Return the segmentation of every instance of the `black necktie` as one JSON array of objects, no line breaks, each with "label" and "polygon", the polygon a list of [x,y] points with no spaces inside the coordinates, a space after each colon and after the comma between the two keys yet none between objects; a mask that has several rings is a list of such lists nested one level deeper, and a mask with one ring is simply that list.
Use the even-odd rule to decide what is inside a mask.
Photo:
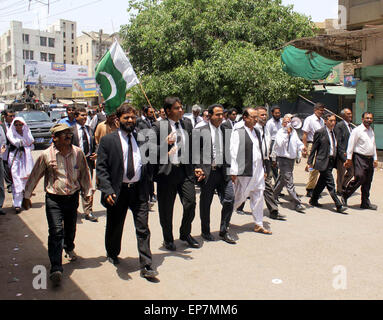
[{"label": "black necktie", "polygon": [[264,153],[266,156],[266,158],[268,153],[267,146],[265,136],[265,131],[264,131],[265,129],[263,128],[262,140],[264,144],[265,148]]},{"label": "black necktie", "polygon": [[[181,133],[179,133],[177,132],[177,139],[176,141],[178,149],[178,158],[182,157],[181,156],[181,139],[182,141]],[[175,125],[177,131],[179,130],[179,122],[176,122]]]},{"label": "black necktie", "polygon": [[195,117],[194,120],[195,120],[194,124],[194,128],[198,123],[198,117]]},{"label": "black necktie", "polygon": [[89,144],[87,136],[85,127],[84,126],[82,127],[81,128],[83,132],[82,136],[83,144],[83,151],[85,155],[88,155],[89,151]]},{"label": "black necktie", "polygon": [[133,157],[133,150],[131,138],[133,136],[130,134],[128,134],[128,152],[127,171],[127,178],[130,180],[134,177],[135,173]]},{"label": "black necktie", "polygon": [[352,132],[353,129],[352,128],[351,124],[348,125],[349,127],[350,132]]}]

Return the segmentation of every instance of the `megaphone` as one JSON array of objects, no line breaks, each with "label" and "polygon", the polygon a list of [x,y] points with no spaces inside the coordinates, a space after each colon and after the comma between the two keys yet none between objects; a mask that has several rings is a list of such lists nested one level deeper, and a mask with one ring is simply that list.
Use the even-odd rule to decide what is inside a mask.
[{"label": "megaphone", "polygon": [[298,117],[293,117],[291,120],[291,125],[295,130],[299,130],[303,125],[302,120]]}]

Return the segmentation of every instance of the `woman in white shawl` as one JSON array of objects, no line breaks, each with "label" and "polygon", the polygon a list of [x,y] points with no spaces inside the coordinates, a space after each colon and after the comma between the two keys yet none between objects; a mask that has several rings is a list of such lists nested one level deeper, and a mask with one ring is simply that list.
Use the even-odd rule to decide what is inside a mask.
[{"label": "woman in white shawl", "polygon": [[13,182],[12,186],[13,204],[17,214],[21,212],[21,208],[25,186],[33,167],[33,160],[31,151],[34,149],[34,140],[30,130],[22,117],[16,117],[13,121],[7,133],[7,137],[11,145],[9,151],[8,162],[12,177]]}]

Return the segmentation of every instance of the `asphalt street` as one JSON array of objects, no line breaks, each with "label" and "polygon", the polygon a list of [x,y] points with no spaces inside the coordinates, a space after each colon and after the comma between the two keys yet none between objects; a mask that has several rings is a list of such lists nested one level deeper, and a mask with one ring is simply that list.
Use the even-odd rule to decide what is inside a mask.
[{"label": "asphalt street", "polygon": [[[44,273],[50,266],[47,251],[48,229],[45,214],[43,179],[39,183],[32,198],[33,208],[16,216],[12,207],[11,194],[6,194],[4,210],[7,214],[0,217],[0,300],[9,299],[101,299],[200,300],[327,299],[383,299],[383,275],[381,268],[383,261],[383,173],[382,169],[376,169],[372,188],[371,201],[379,206],[378,211],[359,210],[360,198],[359,190],[349,201],[348,215],[337,214],[327,190],[320,201],[325,208],[309,208],[304,186],[308,176],[302,162],[296,167],[294,172],[297,191],[308,208],[306,214],[300,214],[292,210],[292,205],[287,198],[281,198],[280,212],[287,216],[287,221],[274,221],[265,216],[265,226],[274,233],[270,236],[253,233],[254,224],[252,216],[233,213],[230,231],[238,241],[236,245],[230,245],[222,241],[205,243],[200,236],[199,197],[197,193],[197,210],[191,234],[203,245],[201,249],[191,249],[178,239],[182,212],[180,201],[177,196],[174,214],[174,233],[177,252],[169,252],[162,247],[162,234],[156,204],[149,217],[153,263],[159,272],[158,281],[150,282],[140,277],[137,247],[132,215],[128,213],[125,224],[119,265],[115,266],[106,261],[104,239],[106,219],[105,210],[100,203],[100,192],[95,193],[94,212],[100,221],[96,224],[81,218],[82,209],[80,204],[78,217],[75,251],[80,258],[75,262],[70,262],[63,256],[64,276],[61,287],[53,288]],[[221,205],[215,195],[211,213],[211,227],[214,236],[218,239]],[[42,151],[33,151],[35,158]],[[244,211],[251,211],[247,202]]]}]

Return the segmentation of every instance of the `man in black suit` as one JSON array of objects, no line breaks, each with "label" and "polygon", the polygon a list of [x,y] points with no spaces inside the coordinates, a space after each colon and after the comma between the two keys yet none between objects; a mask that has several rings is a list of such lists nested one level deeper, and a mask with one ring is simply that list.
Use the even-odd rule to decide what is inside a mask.
[{"label": "man in black suit", "polygon": [[[92,179],[93,175],[93,171],[95,167],[95,162],[97,155],[95,152],[95,142],[94,138],[93,133],[89,126],[85,125],[87,118],[87,112],[84,106],[76,109],[75,113],[75,117],[76,123],[73,127],[73,133],[72,144],[82,149],[86,158],[91,178]],[[83,210],[85,214],[85,219],[94,222],[98,222],[98,218],[93,215],[92,211],[93,203],[93,199],[89,201],[82,198],[82,202]]]},{"label": "man in black suit", "polygon": [[197,139],[199,139],[199,154],[197,148],[193,146],[194,155],[193,163],[196,163],[195,173],[201,189],[200,198],[200,212],[202,236],[206,241],[213,241],[215,240],[210,231],[210,210],[215,190],[216,189],[222,205],[220,230],[219,235],[226,242],[230,244],[236,244],[235,240],[228,234],[228,229],[233,210],[234,200],[234,193],[230,173],[228,170],[228,164],[231,161],[226,161],[225,152],[225,132],[221,126],[223,119],[223,105],[215,104],[208,107],[209,117],[209,123],[201,128],[197,129],[193,132],[193,144],[197,144]]},{"label": "man in black suit", "polygon": [[[314,139],[312,149],[308,161],[309,168],[314,168],[320,172],[320,176],[316,185],[309,203],[313,206],[318,207],[323,207],[318,202],[319,196],[326,186],[335,204],[337,212],[342,213],[347,209],[341,205],[342,203],[337,196],[335,190],[335,185],[332,171],[336,165],[336,160],[338,155],[338,151],[335,133],[333,132],[336,122],[336,117],[332,114],[328,114],[324,117],[326,126],[316,131],[314,135]],[[315,157],[315,163],[313,166],[314,160]]]},{"label": "man in black suit", "polygon": [[[146,105],[143,108],[143,116],[142,118],[138,118],[136,123],[136,127],[138,131],[143,130],[147,130],[151,129],[154,122],[156,121],[154,108]],[[154,185],[153,181],[149,181],[149,202],[153,204],[157,201],[156,194],[155,196],[154,189]]]},{"label": "man in black suit", "polygon": [[107,208],[107,218],[105,238],[105,244],[109,262],[115,264],[119,263],[118,255],[121,249],[121,242],[124,223],[128,208],[132,211],[135,225],[141,271],[141,276],[145,278],[155,278],[159,273],[151,267],[152,263],[152,257],[150,249],[150,232],[148,224],[148,179],[150,175],[150,165],[143,163],[139,140],[135,131],[136,117],[136,112],[134,108],[128,104],[124,103],[118,108],[116,112],[120,128],[112,133],[105,136],[101,139],[98,151],[96,170],[99,183],[99,188],[102,194],[101,199],[101,203]]},{"label": "man in black suit", "polygon": [[228,117],[227,120],[222,123],[222,127],[225,129],[233,129],[234,125],[235,125],[237,116],[237,112],[236,109],[233,108],[228,111],[227,116]]},{"label": "man in black suit", "polygon": [[192,126],[190,121],[184,121],[181,119],[183,114],[182,105],[180,99],[176,97],[166,97],[164,104],[164,108],[167,115],[167,119],[155,122],[153,128],[157,138],[156,149],[157,147],[157,163],[154,172],[154,179],[157,183],[158,190],[157,193],[160,221],[163,232],[164,242],[165,248],[171,251],[175,251],[176,247],[174,243],[173,232],[173,212],[174,204],[177,192],[181,200],[183,207],[183,217],[180,229],[180,239],[187,242],[191,248],[200,248],[199,244],[191,235],[191,227],[195,214],[196,200],[194,168],[191,162],[191,153],[188,148],[191,144]]},{"label": "man in black suit", "polygon": [[353,166],[347,169],[343,166],[347,159],[347,153],[348,143],[352,130],[353,130],[351,121],[353,116],[351,109],[346,108],[341,111],[341,115],[344,120],[337,123],[334,129],[335,134],[337,138],[338,150],[339,156],[337,160],[337,194],[342,195],[348,184],[354,176],[354,170]]}]

